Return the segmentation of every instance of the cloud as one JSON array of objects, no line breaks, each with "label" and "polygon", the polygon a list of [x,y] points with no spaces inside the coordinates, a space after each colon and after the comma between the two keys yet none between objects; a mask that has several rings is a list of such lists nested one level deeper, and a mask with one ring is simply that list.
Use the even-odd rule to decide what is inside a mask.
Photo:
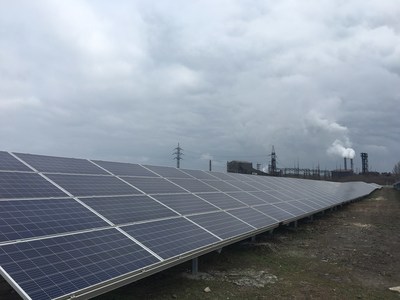
[{"label": "cloud", "polygon": [[305,168],[318,163],[332,169],[338,158],[327,154],[327,149],[333,146],[353,147],[357,152],[369,151],[371,158],[385,150],[387,159],[372,164],[379,170],[390,170],[398,159],[399,139],[400,66],[398,58],[400,51],[400,7],[396,0],[368,1],[316,1],[298,2],[287,0],[277,2],[205,1],[198,2],[176,1],[120,1],[116,3],[85,1],[56,1],[42,0],[30,2],[16,0],[6,3],[0,14],[0,36],[0,137],[5,150],[173,165],[171,150],[179,141],[188,154],[183,163],[183,167],[204,168],[203,154],[210,154],[223,170],[227,160],[237,159],[266,161],[272,145],[276,148],[280,166],[292,166],[298,159]]}]

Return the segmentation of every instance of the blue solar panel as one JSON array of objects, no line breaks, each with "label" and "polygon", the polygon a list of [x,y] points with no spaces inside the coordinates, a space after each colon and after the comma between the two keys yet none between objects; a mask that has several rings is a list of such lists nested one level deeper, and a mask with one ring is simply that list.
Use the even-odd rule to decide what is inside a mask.
[{"label": "blue solar panel", "polygon": [[4,172],[0,172],[0,199],[32,198],[59,197],[63,197],[67,195],[58,188],[49,182],[39,175],[34,173],[24,173]]},{"label": "blue solar panel", "polygon": [[230,196],[233,197],[238,200],[250,206],[255,205],[264,204],[266,203],[262,200],[251,194],[247,192],[243,192],[239,191],[240,192],[236,192],[226,193]]},{"label": "blue solar panel", "polygon": [[205,246],[209,246],[220,241],[219,239],[184,218],[176,218],[166,220],[156,221],[148,223],[137,224],[124,227],[121,228],[138,241],[143,244],[164,259],[166,259],[183,254],[187,252],[197,250]]},{"label": "blue solar panel", "polygon": [[119,195],[125,195],[142,194],[139,191],[113,176],[103,176],[81,175],[47,174],[49,175],[45,175],[55,182],[74,196],[96,196]]},{"label": "blue solar panel", "polygon": [[168,178],[192,178],[191,176],[187,174],[176,168],[171,167],[157,166],[145,165],[145,167],[158,174],[163,177]]},{"label": "blue solar panel", "polygon": [[244,182],[237,180],[230,180],[225,182],[238,188],[242,191],[258,191],[258,189],[251,185],[245,182]]},{"label": "blue solar panel", "polygon": [[219,190],[219,191],[226,192],[240,191],[240,189],[226,182],[219,180],[204,180],[205,183]]},{"label": "blue solar panel", "polygon": [[278,226],[279,222],[273,218],[269,217],[262,213],[254,209],[249,207],[244,207],[246,208],[231,209],[233,210],[226,211],[230,214],[231,214],[247,223],[257,228],[261,228],[274,226]]},{"label": "blue solar panel", "polygon": [[270,204],[266,204],[266,205],[255,206],[254,208],[267,215],[281,222],[287,221],[292,219],[296,216],[279,208],[275,206]]},{"label": "blue solar panel", "polygon": [[169,194],[167,195],[154,195],[154,197],[162,203],[166,205],[179,213],[183,215],[207,212],[219,210],[218,208],[191,194]]},{"label": "blue solar panel", "polygon": [[[26,154],[17,154],[30,168],[8,153],[0,151],[0,272],[21,295],[27,295],[33,299],[68,298],[78,296],[89,297],[119,285],[122,274],[124,282],[134,280],[165,268],[169,262],[176,263],[203,251],[215,248],[256,233],[258,229],[270,229],[282,222],[288,222],[372,192],[377,187],[362,183],[345,184],[237,174],[231,174],[122,163],[63,158]],[[63,190],[77,198],[67,198]],[[35,173],[34,169],[45,175]]]},{"label": "blue solar panel", "polygon": [[70,294],[74,292],[103,282],[124,274],[140,269],[160,261],[116,229],[108,229],[99,231],[89,232],[45,239],[0,246],[0,265],[31,298],[37,300],[50,299]]},{"label": "blue solar panel", "polygon": [[105,169],[118,176],[132,176],[153,177],[159,177],[159,176],[143,167],[137,164],[125,163],[116,162],[102,161],[95,160],[94,162]]},{"label": "blue solar panel", "polygon": [[32,170],[7,152],[3,151],[0,151],[0,170],[11,171],[32,171]]},{"label": "blue solar panel", "polygon": [[263,184],[260,183],[255,181],[246,181],[247,184],[252,186],[256,189],[261,191],[268,190],[269,190],[269,188]]},{"label": "blue solar panel", "polygon": [[283,202],[279,203],[276,203],[273,205],[292,214],[298,217],[303,215],[306,214],[306,211],[289,202]]},{"label": "blue solar panel", "polygon": [[207,172],[207,174],[209,174],[214,177],[221,180],[234,180],[235,178],[231,175],[226,173],[218,172]]},{"label": "blue solar panel", "polygon": [[315,211],[316,209],[306,204],[303,201],[295,200],[293,201],[287,202],[299,208],[308,213]]},{"label": "blue solar panel", "polygon": [[203,179],[215,180],[216,178],[208,173],[204,171],[199,170],[195,170],[181,169],[181,170],[197,179],[205,180]]},{"label": "blue solar panel", "polygon": [[[288,191],[284,191],[280,190],[281,191],[275,190],[269,190],[264,192],[267,194],[272,196],[276,198],[278,200],[271,203],[277,202],[279,202],[286,201],[294,200],[297,198],[292,197]],[[297,199],[299,199],[298,196]]]},{"label": "blue solar panel", "polygon": [[89,210],[73,199],[41,199],[39,200],[18,200],[0,201],[0,242],[10,240],[22,239],[67,232],[94,228],[99,227],[108,226],[108,224]]},{"label": "blue solar panel", "polygon": [[194,193],[197,192],[217,192],[217,190],[211,186],[206,184],[199,180],[195,179],[169,179],[173,182],[187,190]]},{"label": "blue solar panel", "polygon": [[138,196],[130,196],[108,197],[86,198],[82,199],[83,202],[115,224],[120,224],[143,221],[176,216],[177,214],[149,197],[144,195],[140,195]]},{"label": "blue solar panel", "polygon": [[251,194],[255,196],[264,201],[264,203],[273,203],[280,202],[280,200],[265,192],[261,191],[256,191],[258,192],[248,192]]},{"label": "blue solar panel", "polygon": [[163,178],[154,178],[132,177],[121,177],[126,181],[145,193],[149,194],[172,193],[188,193],[176,185],[170,182]]},{"label": "blue solar panel", "polygon": [[233,198],[223,193],[201,193],[203,194],[198,194],[198,196],[209,202],[214,205],[222,209],[236,208],[246,206],[245,204],[240,202]]},{"label": "blue solar panel", "polygon": [[224,239],[232,238],[236,236],[251,232],[255,228],[248,225],[234,217],[224,212],[217,212],[211,213],[191,216],[188,218],[221,238]]},{"label": "blue solar panel", "polygon": [[57,173],[64,173],[87,174],[109,174],[93,164],[87,160],[83,159],[70,158],[39,155],[15,153],[18,157],[33,167],[40,172]]}]

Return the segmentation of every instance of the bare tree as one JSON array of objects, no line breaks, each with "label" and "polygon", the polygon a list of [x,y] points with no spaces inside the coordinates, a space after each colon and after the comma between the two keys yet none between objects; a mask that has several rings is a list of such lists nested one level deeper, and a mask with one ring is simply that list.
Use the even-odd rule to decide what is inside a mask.
[{"label": "bare tree", "polygon": [[396,164],[395,165],[392,172],[394,173],[392,174],[399,175],[400,175],[400,161]]}]

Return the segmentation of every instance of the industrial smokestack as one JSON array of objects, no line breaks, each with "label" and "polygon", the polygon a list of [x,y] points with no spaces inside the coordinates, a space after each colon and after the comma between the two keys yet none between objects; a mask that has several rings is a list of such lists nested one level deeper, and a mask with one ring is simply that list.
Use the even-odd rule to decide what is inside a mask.
[{"label": "industrial smokestack", "polygon": [[344,170],[347,170],[347,159],[348,158],[344,157]]},{"label": "industrial smokestack", "polygon": [[350,158],[350,165],[351,171],[355,171],[354,170],[353,158]]}]

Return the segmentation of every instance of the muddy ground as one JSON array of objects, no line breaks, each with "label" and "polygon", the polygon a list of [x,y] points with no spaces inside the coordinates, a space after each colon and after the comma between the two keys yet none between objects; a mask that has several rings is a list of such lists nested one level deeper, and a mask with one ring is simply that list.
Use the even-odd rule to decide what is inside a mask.
[{"label": "muddy ground", "polygon": [[[112,299],[267,299],[400,299],[400,293],[388,290],[392,287],[400,286],[400,191],[396,191],[391,188],[386,188],[375,192],[364,200],[349,204],[336,211],[317,216],[313,221],[303,219],[297,228],[284,226],[275,231],[273,235],[266,234],[257,237],[255,244],[247,241],[224,248],[220,254],[214,252],[199,258],[199,273],[196,277],[190,274],[190,262],[175,267],[98,297],[97,300]],[[6,289],[3,282],[3,291],[0,295],[1,299],[16,299],[15,294]],[[208,287],[210,292],[203,291]]]}]

